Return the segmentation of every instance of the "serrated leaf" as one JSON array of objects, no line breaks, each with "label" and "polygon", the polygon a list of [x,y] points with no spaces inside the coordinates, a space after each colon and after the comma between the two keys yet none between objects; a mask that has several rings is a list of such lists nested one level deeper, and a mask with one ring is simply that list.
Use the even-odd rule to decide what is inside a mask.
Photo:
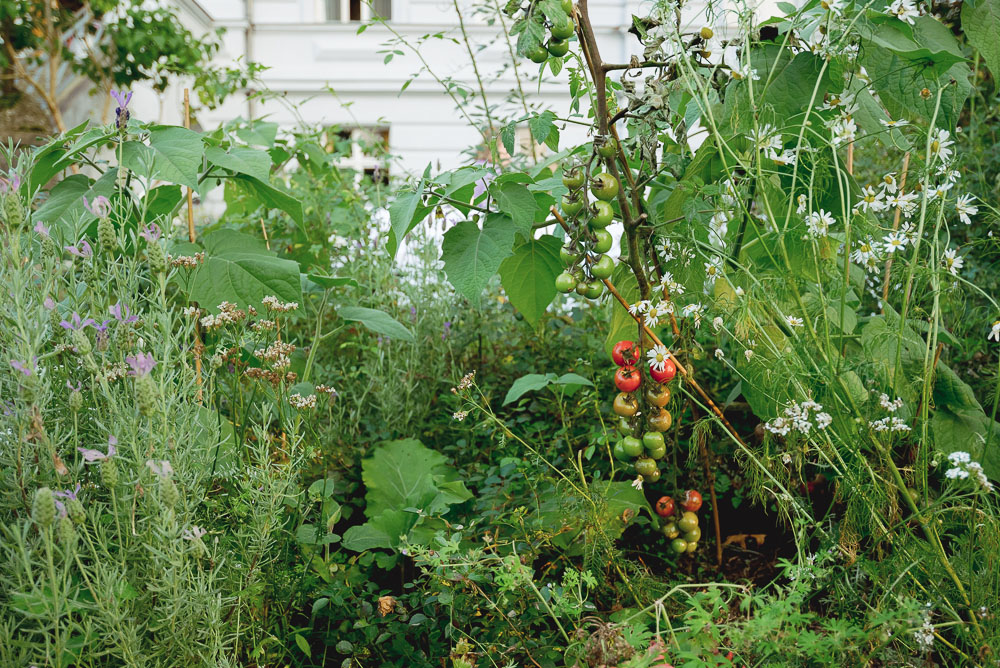
[{"label": "serrated leaf", "polygon": [[500,136],[502,144],[509,155],[513,155],[515,152],[516,128],[516,123],[512,123],[501,128]]},{"label": "serrated leaf", "polygon": [[1000,80],[1000,0],[979,0],[975,4],[966,1],[961,8],[961,24],[969,43],[979,51],[991,72],[995,81]]},{"label": "serrated leaf", "polygon": [[516,227],[507,215],[492,213],[486,217],[481,230],[474,220],[464,221],[448,230],[443,237],[441,257],[448,279],[457,290],[476,305],[480,303],[481,293],[502,263],[512,252]]},{"label": "serrated leaf", "polygon": [[413,334],[403,325],[384,312],[369,308],[361,307],[343,307],[338,310],[338,315],[346,321],[359,322],[370,330],[393,339],[397,339],[412,343],[415,341]]},{"label": "serrated leaf", "polygon": [[498,181],[491,189],[497,201],[498,208],[512,219],[517,231],[526,236],[530,235],[532,227],[538,207],[534,197],[527,187],[518,183]]},{"label": "serrated leaf", "polygon": [[562,270],[562,266],[559,256],[561,242],[552,235],[545,235],[538,239],[531,239],[516,248],[513,255],[502,262],[499,268],[501,283],[510,301],[524,316],[527,321],[534,325],[544,313],[556,294],[555,279]]},{"label": "serrated leaf", "polygon": [[531,135],[535,142],[540,144],[545,143],[551,131],[554,127],[554,122],[556,117],[553,112],[547,110],[529,119],[528,124]]}]

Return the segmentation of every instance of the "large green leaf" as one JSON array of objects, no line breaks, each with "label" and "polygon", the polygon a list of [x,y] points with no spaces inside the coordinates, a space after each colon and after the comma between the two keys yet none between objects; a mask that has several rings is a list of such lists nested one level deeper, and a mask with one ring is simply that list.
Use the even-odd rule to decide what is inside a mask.
[{"label": "large green leaf", "polygon": [[562,242],[552,235],[546,235],[538,239],[530,239],[516,248],[513,255],[507,258],[500,264],[499,271],[502,285],[511,302],[524,316],[530,323],[535,324],[551,302],[556,293],[555,286],[555,279],[562,270],[559,254]]},{"label": "large green leaf", "polygon": [[149,147],[153,152],[153,176],[161,180],[190,187],[195,190],[199,190],[198,175],[204,154],[204,146],[200,134],[185,128],[176,126],[155,126],[149,133]]},{"label": "large green leaf", "polygon": [[490,187],[496,199],[498,208],[510,217],[517,231],[526,236],[530,235],[535,216],[539,207],[534,197],[525,185],[507,181]]},{"label": "large green leaf", "polygon": [[240,190],[247,196],[255,200],[258,204],[267,208],[281,210],[288,214],[299,226],[303,225],[303,209],[300,201],[288,194],[255,177],[245,174],[234,174],[231,179],[227,179],[227,183]]},{"label": "large green leaf", "polygon": [[268,181],[272,162],[269,154],[261,150],[244,147],[232,147],[228,151],[217,147],[209,147],[204,154],[208,162],[219,166],[232,172],[249,175],[265,183]]},{"label": "large green leaf", "polygon": [[34,219],[47,224],[58,224],[64,241],[76,243],[77,239],[64,238],[69,234],[69,225],[78,221],[92,221],[97,218],[84,208],[83,197],[92,203],[97,196],[110,197],[114,191],[114,186],[117,176],[117,168],[112,168],[97,180],[92,182],[89,177],[82,174],[71,175],[56,184],[51,190],[47,199],[34,213]]},{"label": "large green leaf", "polygon": [[993,75],[995,81],[1000,79],[1000,0],[978,0],[975,2],[967,1],[963,3],[961,14],[962,27],[969,42],[979,51]]},{"label": "large green leaf", "polygon": [[370,330],[394,339],[404,340],[411,343],[415,341],[413,334],[403,325],[384,312],[373,309],[361,307],[344,307],[338,310],[338,315],[345,320],[359,322]]},{"label": "large green leaf", "polygon": [[912,28],[904,22],[897,20],[891,20],[875,28],[869,38],[873,44],[885,50],[893,52],[903,59],[929,69],[935,74],[940,74],[948,70],[952,65],[966,60],[956,40],[950,31],[939,21],[930,16],[923,16],[918,18]]},{"label": "large green leaf", "polygon": [[430,173],[431,165],[428,164],[414,192],[399,194],[389,207],[390,223],[387,245],[390,257],[394,258],[405,237],[429,212],[429,208],[422,206],[423,189]]},{"label": "large green leaf", "polygon": [[204,308],[215,311],[221,302],[228,301],[243,307],[251,305],[260,307],[262,298],[273,295],[284,302],[301,302],[300,274],[298,264],[291,260],[279,259],[264,248],[262,243],[254,237],[230,230],[219,230],[205,236],[206,259],[192,277],[189,290],[190,299],[199,303]]},{"label": "large green leaf", "polygon": [[418,525],[428,524],[424,515],[440,515],[446,513],[450,505],[466,501],[472,497],[454,469],[447,465],[444,455],[427,448],[415,438],[385,442],[377,448],[372,457],[362,461],[362,478],[367,488],[365,514],[368,520],[363,526],[350,528],[344,535],[343,544],[346,548],[358,551],[375,548],[397,548],[400,536],[409,534]]},{"label": "large green leaf", "polygon": [[571,394],[583,386],[595,386],[591,381],[575,373],[568,373],[558,377],[552,373],[545,374],[528,374],[515,380],[505,397],[503,403],[505,405],[517,400],[528,392],[539,390],[551,385],[563,386],[566,393]]},{"label": "large green leaf", "polygon": [[488,214],[481,230],[475,221],[463,221],[446,232],[443,239],[441,256],[448,279],[457,290],[476,305],[480,303],[481,293],[504,260],[511,255],[515,236],[515,228],[511,219],[504,214]]},{"label": "large green leaf", "polygon": [[750,56],[752,66],[766,83],[764,93],[758,101],[758,105],[771,107],[778,120],[779,128],[791,116],[801,112],[807,107],[815,92],[815,100],[821,101],[830,87],[830,77],[829,68],[823,69],[823,59],[809,52],[801,52],[793,56],[787,48],[782,48],[775,45],[767,45],[754,50]]}]

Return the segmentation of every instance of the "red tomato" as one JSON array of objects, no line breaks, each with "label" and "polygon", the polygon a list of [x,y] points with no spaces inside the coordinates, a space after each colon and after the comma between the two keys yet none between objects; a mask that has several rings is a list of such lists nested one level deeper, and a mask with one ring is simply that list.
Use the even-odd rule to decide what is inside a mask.
[{"label": "red tomato", "polygon": [[697,490],[688,490],[686,493],[685,498],[681,505],[686,511],[697,512],[701,507],[703,503],[702,495]]},{"label": "red tomato", "polygon": [[650,369],[650,375],[657,383],[664,383],[668,382],[674,378],[677,370],[674,362],[670,359],[665,361],[663,371],[658,371],[651,366]]},{"label": "red tomato", "polygon": [[675,513],[675,503],[671,496],[663,496],[656,502],[655,509],[657,515],[664,518],[669,517]]},{"label": "red tomato", "polygon": [[634,365],[638,358],[637,352],[633,341],[623,340],[615,344],[612,350],[612,357],[615,364],[619,366],[625,366]]},{"label": "red tomato", "polygon": [[638,388],[641,380],[639,372],[633,366],[622,366],[615,372],[615,384],[620,391],[628,393],[633,392]]}]

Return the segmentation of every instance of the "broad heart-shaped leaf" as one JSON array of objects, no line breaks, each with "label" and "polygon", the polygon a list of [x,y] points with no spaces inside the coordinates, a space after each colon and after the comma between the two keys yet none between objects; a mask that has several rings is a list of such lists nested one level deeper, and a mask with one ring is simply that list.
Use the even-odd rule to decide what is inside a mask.
[{"label": "broad heart-shaped leaf", "polygon": [[221,302],[229,301],[243,308],[250,305],[260,308],[262,299],[267,296],[274,296],[284,302],[301,302],[300,275],[298,263],[291,260],[279,259],[264,248],[262,243],[254,237],[230,230],[219,230],[205,236],[206,259],[192,277],[189,290],[189,298],[199,303],[204,308],[215,311]]},{"label": "broad heart-shaped leaf", "polygon": [[158,217],[169,215],[181,201],[183,197],[181,187],[176,185],[165,185],[154,188],[147,193],[146,198],[146,206],[143,212],[144,217],[143,222],[154,222]]},{"label": "broad heart-shaped leaf", "polygon": [[458,291],[478,306],[482,292],[501,264],[512,252],[515,235],[515,225],[507,215],[492,213],[487,216],[482,229],[473,221],[464,221],[448,230],[444,236],[441,256],[448,279]]},{"label": "broad heart-shaped leaf", "polygon": [[264,151],[246,147],[232,147],[228,151],[217,147],[209,147],[204,154],[208,162],[233,172],[249,175],[263,182],[268,181],[272,163],[270,155]]},{"label": "broad heart-shaped leaf", "polygon": [[505,405],[515,401],[528,392],[539,390],[547,386],[556,379],[556,375],[552,373],[545,374],[528,374],[515,380],[505,396],[503,403]]},{"label": "broad heart-shaped leaf", "polygon": [[[871,45],[861,50],[861,61],[870,74],[875,90],[888,111],[896,119],[920,120],[929,121],[935,114],[937,91],[943,88],[936,124],[945,129],[953,129],[971,89],[969,78],[972,69],[965,63],[956,63],[939,76],[932,67],[926,67],[915,61],[908,60],[888,50]],[[925,88],[933,92],[926,100],[921,94]],[[949,84],[953,78],[955,83]]]},{"label": "broad heart-shaped leaf", "polygon": [[375,451],[373,456],[362,461],[362,477],[366,487],[366,517],[376,519],[386,511],[414,508],[441,513],[445,511],[448,505],[468,500],[471,496],[443,455],[426,447],[417,439],[403,439],[383,443]]},{"label": "broad heart-shaped leaf", "polygon": [[276,209],[286,212],[301,228],[303,224],[303,209],[300,201],[288,194],[255,177],[245,174],[234,174],[228,182],[239,189],[247,196],[257,201],[259,205],[272,209]]},{"label": "broad heart-shaped leaf", "polygon": [[393,339],[397,339],[413,343],[415,339],[413,334],[407,328],[384,312],[373,309],[361,307],[343,307],[338,310],[338,315],[345,320],[359,322],[370,330]]},{"label": "broad heart-shaped leaf", "polygon": [[530,239],[516,248],[513,255],[502,262],[499,268],[501,283],[512,304],[518,309],[531,324],[536,324],[556,294],[555,279],[562,270],[559,254],[561,242],[552,235],[546,235],[538,239]]},{"label": "broad heart-shaped leaf", "polygon": [[974,4],[968,1],[963,4],[961,12],[961,25],[969,42],[976,48],[983,57],[992,74],[995,81],[1000,79],[1000,0],[978,0]]},{"label": "broad heart-shaped leaf", "polygon": [[199,191],[198,174],[204,153],[204,145],[198,133],[179,126],[155,126],[149,133],[149,146],[154,153],[153,174],[156,178],[176,184],[187,186]]},{"label": "broad heart-shaped leaf", "polygon": [[874,29],[869,39],[875,46],[893,52],[905,60],[911,61],[929,69],[935,74],[940,74],[948,70],[952,65],[966,60],[953,34],[939,21],[930,16],[922,16],[917,18],[912,28],[898,19],[888,21]]},{"label": "broad heart-shaped leaf", "polygon": [[517,231],[526,237],[530,235],[536,212],[539,207],[534,197],[527,187],[519,183],[509,182],[495,182],[490,189],[496,198],[498,208],[512,219]]},{"label": "broad heart-shaped leaf", "polygon": [[[766,81],[766,87],[762,97],[757,101],[758,105],[771,107],[777,118],[784,120],[791,116],[804,110],[809,104],[815,90],[817,100],[822,100],[825,92],[830,88],[830,80],[829,69],[823,71],[823,60],[809,51],[793,55],[786,49],[771,44],[752,50],[750,57],[751,65],[760,74],[762,83]],[[817,84],[817,78],[822,74],[823,79]]]},{"label": "broad heart-shaped leaf", "polygon": [[394,549],[398,547],[400,537],[408,534],[419,518],[417,514],[400,510],[386,510],[376,517],[368,520],[365,524],[351,527],[344,533],[341,544],[346,549],[359,552],[377,548]]}]

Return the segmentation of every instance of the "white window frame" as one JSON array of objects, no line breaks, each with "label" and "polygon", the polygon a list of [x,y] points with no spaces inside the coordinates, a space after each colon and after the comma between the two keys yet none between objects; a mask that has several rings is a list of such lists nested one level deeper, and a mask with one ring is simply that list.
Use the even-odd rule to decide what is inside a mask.
[{"label": "white window frame", "polygon": [[[339,168],[353,170],[357,175],[357,179],[359,183],[366,170],[387,170],[389,166],[385,156],[381,157],[365,153],[362,148],[362,143],[373,143],[384,131],[386,144],[389,142],[390,132],[387,126],[363,126],[350,128],[351,155],[340,158],[336,163]],[[388,150],[388,145],[384,148]]]},{"label": "white window frame", "polygon": [[[315,6],[316,16],[320,17],[321,22],[338,24],[347,24],[365,22],[371,20],[372,16],[370,3],[360,0],[360,19],[357,21],[350,20],[350,8],[351,0],[339,0],[340,12],[340,19],[334,19],[327,17],[326,12],[327,0],[315,0]],[[391,20],[394,9],[394,3],[390,1],[390,17],[386,20]]]}]

